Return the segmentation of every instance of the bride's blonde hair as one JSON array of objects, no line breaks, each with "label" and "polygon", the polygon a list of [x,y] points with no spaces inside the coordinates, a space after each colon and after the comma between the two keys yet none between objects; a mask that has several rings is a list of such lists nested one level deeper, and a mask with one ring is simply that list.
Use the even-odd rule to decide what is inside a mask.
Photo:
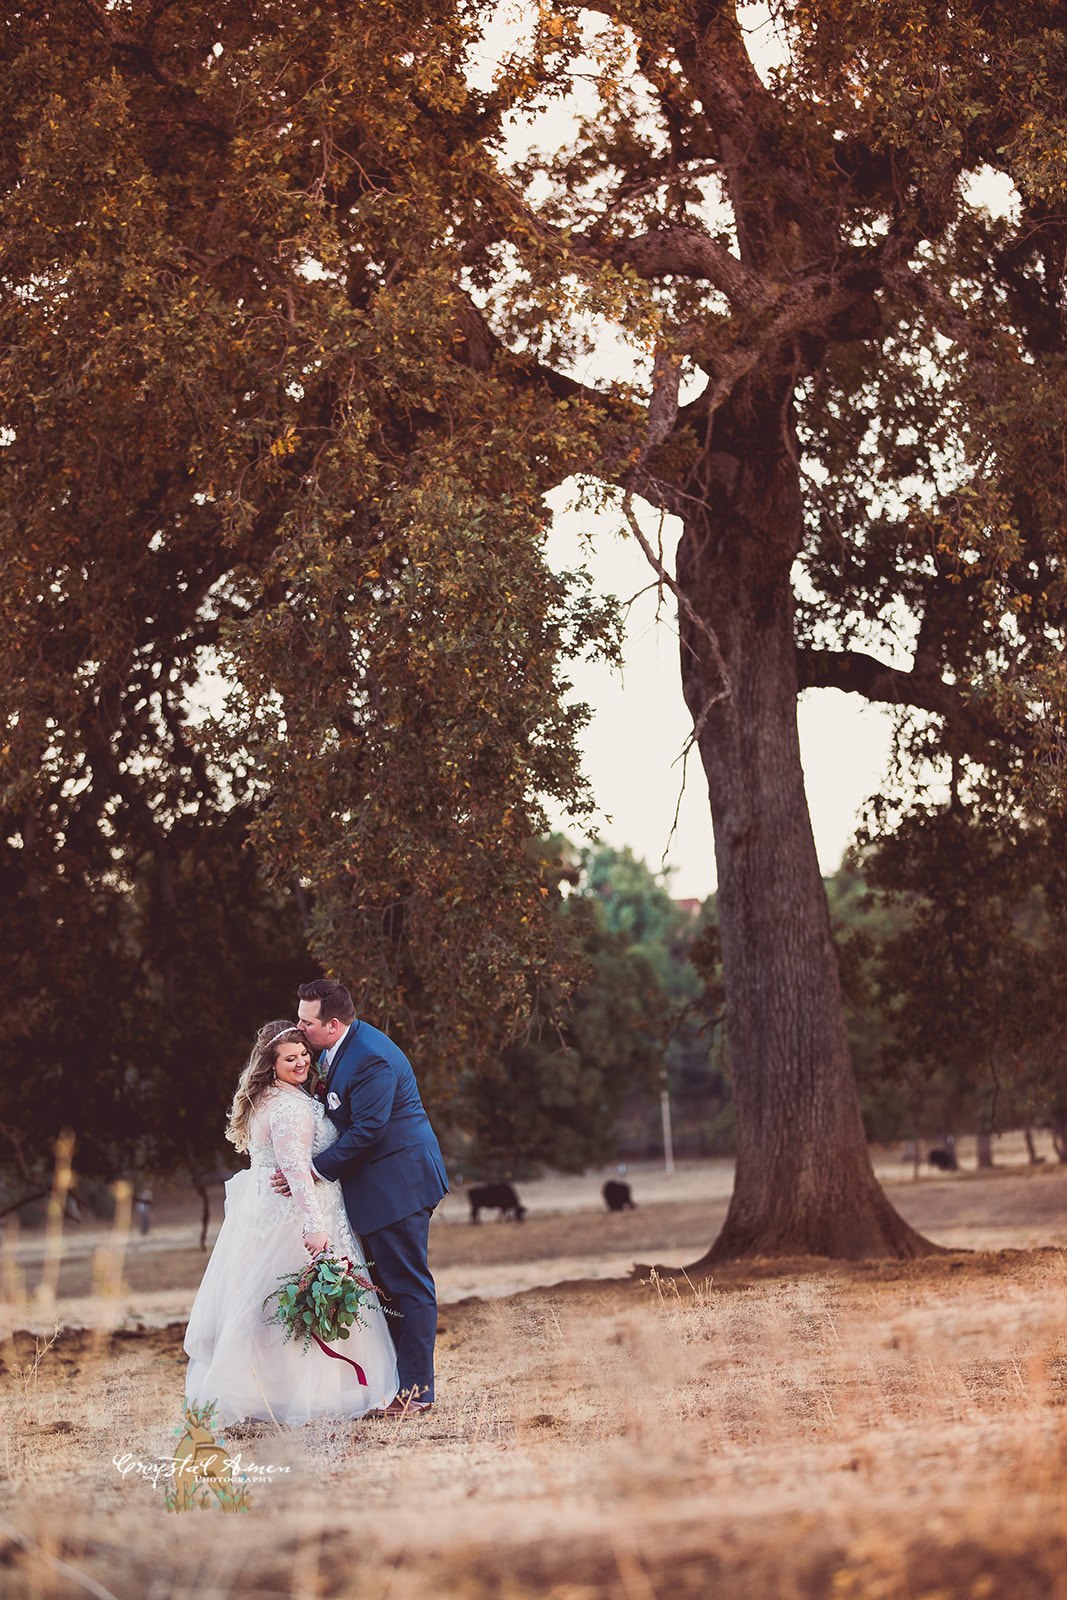
[{"label": "bride's blonde hair", "polygon": [[299,1042],[306,1045],[306,1038],[298,1026],[287,1018],[264,1023],[259,1029],[249,1058],[241,1073],[229,1112],[225,1135],[238,1151],[247,1151],[249,1142],[249,1122],[258,1102],[275,1081],[274,1069],[278,1049],[284,1044]]}]

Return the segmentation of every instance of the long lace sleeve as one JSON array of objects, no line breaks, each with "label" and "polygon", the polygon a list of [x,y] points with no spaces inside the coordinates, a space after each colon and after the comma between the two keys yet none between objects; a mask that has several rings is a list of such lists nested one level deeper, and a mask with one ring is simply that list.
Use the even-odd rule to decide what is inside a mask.
[{"label": "long lace sleeve", "polygon": [[315,1122],[310,1100],[306,1105],[294,1094],[278,1093],[269,1107],[269,1120],[271,1140],[277,1161],[288,1182],[291,1194],[303,1217],[303,1232],[307,1234],[326,1231],[310,1168]]}]

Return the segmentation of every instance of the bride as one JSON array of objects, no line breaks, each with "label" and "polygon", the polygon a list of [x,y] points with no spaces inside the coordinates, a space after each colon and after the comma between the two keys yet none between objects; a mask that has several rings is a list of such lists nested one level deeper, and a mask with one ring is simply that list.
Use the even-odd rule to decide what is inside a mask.
[{"label": "bride", "polygon": [[[299,1335],[285,1342],[286,1328],[267,1322],[273,1306],[262,1307],[282,1276],[301,1269],[320,1249],[351,1258],[358,1271],[365,1258],[347,1219],[340,1184],[312,1177],[310,1160],[336,1138],[336,1130],[305,1086],[311,1060],[303,1035],[293,1023],[281,1020],[260,1027],[249,1061],[241,1073],[225,1133],[239,1151],[249,1151],[251,1166],[227,1181],[224,1219],[191,1312],[183,1347],[190,1358],[186,1382],[187,1403],[215,1404],[215,1420],[222,1426],[250,1418],[294,1425],[322,1417],[355,1417],[386,1405],[398,1392],[395,1350],[383,1311],[375,1301],[365,1305],[340,1350],[362,1366],[368,1385],[363,1387],[349,1362],[330,1358],[313,1345],[304,1353]],[[288,1181],[290,1196],[274,1193],[270,1179],[279,1167]]]}]

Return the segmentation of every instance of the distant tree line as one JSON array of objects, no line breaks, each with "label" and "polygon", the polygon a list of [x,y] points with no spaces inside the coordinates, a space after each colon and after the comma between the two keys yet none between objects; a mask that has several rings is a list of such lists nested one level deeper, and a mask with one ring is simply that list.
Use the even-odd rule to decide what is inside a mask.
[{"label": "distant tree line", "polygon": [[[1067,877],[1057,823],[991,822],[952,793],[943,804],[913,804],[888,817],[889,799],[874,800],[879,832],[863,831],[827,885],[849,1034],[866,1134],[870,1141],[912,1143],[921,1154],[944,1139],[974,1135],[980,1164],[991,1164],[995,1134],[1010,1128],[1049,1128],[1058,1160],[1067,1164]],[[574,1020],[561,1034],[544,1033],[505,1053],[499,1076],[466,1079],[465,1149],[478,1170],[518,1173],[540,1164],[571,1171],[596,1162],[661,1155],[660,1092],[669,1092],[676,1153],[682,1156],[729,1155],[733,1147],[730,1039],[722,978],[716,896],[698,905],[672,898],[667,875],[653,872],[629,850],[598,846],[577,856],[555,840],[569,892],[558,904],[586,967],[562,1002]]]},{"label": "distant tree line", "polygon": [[901,1138],[923,1141],[967,1132],[977,1136],[980,1165],[991,1161],[991,1138],[1006,1127],[1049,1127],[1057,1158],[1067,1163],[1067,886],[1061,824],[1054,821],[1020,826],[1015,819],[983,817],[953,793],[943,805],[912,805],[877,840],[866,833],[828,886],[844,990],[848,1028],[868,1137],[878,1140]]},{"label": "distant tree line", "polygon": [[49,1191],[55,1137],[65,1126],[75,1133],[74,1167],[81,1180],[139,1179],[184,1173],[201,1191],[226,1153],[222,1129],[243,1054],[258,1023],[290,1008],[296,984],[317,968],[305,949],[303,897],[295,887],[287,895],[267,886],[253,849],[241,846],[246,821],[238,811],[207,826],[192,818],[170,832],[165,882],[152,856],[136,857],[130,873],[74,871],[7,888],[8,915],[0,928],[0,985],[19,1002],[9,1007],[7,1037],[10,1060],[0,1080],[0,1214]]},{"label": "distant tree line", "polygon": [[467,1166],[515,1176],[539,1164],[570,1172],[619,1159],[653,1156],[661,1150],[660,1093],[667,1088],[677,1112],[679,1149],[692,1156],[729,1151],[729,1089],[721,1058],[721,996],[717,972],[702,973],[696,961],[709,942],[717,948],[710,901],[698,909],[672,899],[666,874],[653,872],[629,850],[598,845],[579,853],[558,837],[548,842],[567,892],[559,894],[558,911],[573,946],[572,983],[555,999],[562,1026],[546,1027],[504,1052],[497,1073],[469,1075],[463,1088],[464,1123],[457,1135]]},{"label": "distant tree line", "polygon": [[[201,1192],[234,1158],[221,1133],[244,1051],[260,1022],[291,1009],[297,983],[318,970],[306,942],[314,895],[295,883],[285,892],[268,880],[244,836],[245,820],[237,807],[231,817],[207,825],[192,818],[171,830],[165,883],[152,856],[137,857],[127,872],[70,874],[42,880],[31,893],[14,885],[12,912],[0,931],[0,983],[24,1001],[12,1011],[8,1042],[16,1066],[0,1080],[0,1215],[41,1198],[50,1187],[54,1141],[65,1126],[76,1133],[75,1169],[86,1188],[115,1179],[188,1178]],[[433,1114],[461,1171],[523,1172],[542,1165],[575,1171],[616,1157],[622,1120],[632,1126],[654,1107],[666,1072],[684,1097],[712,1080],[700,1014],[704,983],[686,959],[697,928],[656,876],[628,852],[598,847],[580,855],[561,838],[531,845],[532,867],[551,901],[561,952],[559,990],[541,1001],[545,1021],[486,1065],[467,1056],[460,1037],[441,1049],[453,1068],[426,1081]],[[416,1043],[398,1034],[421,1066]],[[361,973],[349,974],[358,997]]]},{"label": "distant tree line", "polygon": [[[75,1168],[83,1181],[186,1177],[202,1191],[233,1156],[221,1137],[225,1113],[247,1041],[263,1018],[286,1011],[299,981],[317,969],[305,943],[309,898],[296,884],[287,895],[266,883],[237,816],[208,828],[191,823],[174,837],[166,893],[150,856],[132,882],[71,876],[19,897],[0,931],[0,972],[26,1002],[9,1016],[6,1038],[15,1066],[0,1079],[0,1213],[48,1192],[55,1136],[67,1125],[76,1133]],[[943,806],[914,809],[877,843],[864,836],[827,885],[865,1127],[870,1140],[933,1143],[948,1135],[977,1134],[981,1159],[989,1159],[993,1134],[1006,1127],[1049,1127],[1059,1159],[1067,1162],[1067,938],[1062,917],[1067,898],[1060,843],[1039,830],[999,832],[952,800]],[[671,898],[669,879],[624,850],[598,845],[581,852],[557,836],[532,846],[569,954],[547,1012],[555,1019],[504,1050],[490,1068],[466,1061],[457,1043],[454,1075],[432,1091],[432,1109],[460,1172],[518,1176],[544,1166],[566,1171],[661,1153],[660,1094],[669,1093],[678,1155],[730,1154],[733,1134],[728,1023],[725,1019],[714,896],[698,906]]]}]

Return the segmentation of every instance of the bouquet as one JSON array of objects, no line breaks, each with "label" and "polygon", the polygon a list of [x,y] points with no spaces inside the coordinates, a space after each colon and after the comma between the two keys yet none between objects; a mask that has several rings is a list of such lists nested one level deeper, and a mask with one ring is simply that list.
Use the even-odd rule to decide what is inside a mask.
[{"label": "bouquet", "polygon": [[286,1327],[285,1343],[298,1334],[302,1336],[305,1354],[313,1341],[327,1356],[348,1361],[354,1368],[361,1384],[366,1385],[366,1377],[357,1363],[329,1347],[333,1342],[349,1339],[351,1324],[365,1325],[362,1307],[378,1294],[370,1279],[358,1270],[349,1258],[333,1256],[325,1252],[315,1257],[304,1269],[279,1278],[279,1286],[263,1301],[263,1310],[276,1298],[277,1304],[268,1322]]}]

